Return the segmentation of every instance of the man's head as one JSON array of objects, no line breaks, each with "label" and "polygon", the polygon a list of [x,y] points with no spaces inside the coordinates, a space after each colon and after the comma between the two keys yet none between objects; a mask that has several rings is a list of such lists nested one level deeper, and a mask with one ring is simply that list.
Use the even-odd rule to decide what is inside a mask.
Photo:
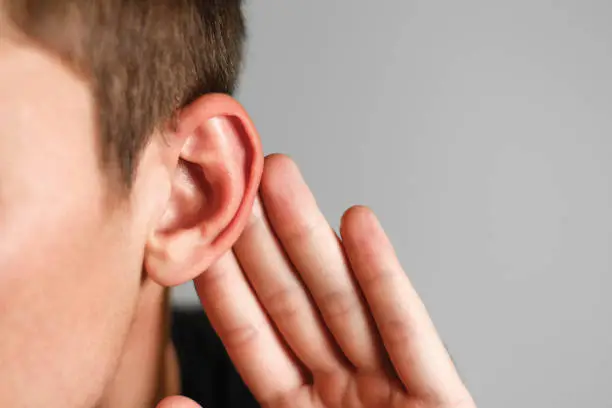
[{"label": "man's head", "polygon": [[50,401],[65,407],[94,406],[113,374],[145,280],[171,287],[194,278],[232,246],[248,217],[261,175],[262,153],[257,134],[243,109],[230,96],[240,67],[244,30],[239,0],[0,0],[0,333],[0,404],[10,406],[49,405]]}]

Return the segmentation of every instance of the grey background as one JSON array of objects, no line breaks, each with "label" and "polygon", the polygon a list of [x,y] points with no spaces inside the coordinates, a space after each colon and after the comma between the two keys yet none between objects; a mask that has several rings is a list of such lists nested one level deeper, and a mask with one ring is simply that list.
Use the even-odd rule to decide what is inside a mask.
[{"label": "grey background", "polygon": [[[589,408],[612,407],[609,385],[612,377],[612,299],[609,295],[612,277],[612,1],[493,0],[433,1],[285,0],[281,1],[251,1],[247,10],[251,34],[247,63],[239,96],[256,121],[268,152],[287,152],[297,160],[333,227],[346,207],[358,203],[369,204],[380,215],[413,282],[422,295],[480,407]],[[195,302],[190,287],[176,290],[176,301],[183,305]]]}]

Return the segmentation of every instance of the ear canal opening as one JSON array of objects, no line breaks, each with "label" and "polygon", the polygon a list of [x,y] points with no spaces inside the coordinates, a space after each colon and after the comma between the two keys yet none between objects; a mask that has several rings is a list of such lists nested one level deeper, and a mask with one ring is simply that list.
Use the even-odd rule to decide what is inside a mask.
[{"label": "ear canal opening", "polygon": [[216,210],[215,208],[211,208],[211,203],[214,207],[214,188],[202,167],[194,163],[191,163],[181,158],[179,164],[179,169],[181,180],[181,188],[185,190],[179,194],[189,195],[185,199],[182,210],[182,215],[171,228],[174,230],[186,230],[191,228]]}]

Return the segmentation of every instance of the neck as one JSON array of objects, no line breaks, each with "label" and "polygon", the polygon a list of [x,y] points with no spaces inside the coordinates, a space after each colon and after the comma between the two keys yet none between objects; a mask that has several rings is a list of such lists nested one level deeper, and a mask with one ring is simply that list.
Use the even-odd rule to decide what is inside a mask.
[{"label": "neck", "polygon": [[178,364],[170,337],[170,307],[168,290],[148,280],[143,286],[134,321],[128,335],[118,367],[116,375],[108,388],[100,408],[149,408],[155,406],[158,401],[166,396],[180,394],[180,382]]}]

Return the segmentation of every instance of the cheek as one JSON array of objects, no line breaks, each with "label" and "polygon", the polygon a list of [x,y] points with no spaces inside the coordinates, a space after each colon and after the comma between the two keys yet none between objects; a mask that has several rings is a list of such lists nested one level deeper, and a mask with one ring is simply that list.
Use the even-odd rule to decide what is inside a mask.
[{"label": "cheek", "polygon": [[[80,406],[88,401],[95,401],[112,373],[133,316],[140,283],[141,255],[130,246],[134,244],[127,217],[111,216],[91,203],[104,201],[94,194],[71,198],[67,201],[55,200],[44,206],[29,209],[24,205],[4,219],[0,229],[0,379],[0,406],[49,406],[49,400],[60,406]],[[41,203],[38,198],[30,202]]]},{"label": "cheek", "polygon": [[119,212],[109,215],[104,194],[105,181],[100,173],[95,108],[88,86],[60,63],[35,49],[0,42],[0,407],[31,406],[92,407],[111,375],[132,319],[140,286],[143,242],[137,238],[135,221]]}]

